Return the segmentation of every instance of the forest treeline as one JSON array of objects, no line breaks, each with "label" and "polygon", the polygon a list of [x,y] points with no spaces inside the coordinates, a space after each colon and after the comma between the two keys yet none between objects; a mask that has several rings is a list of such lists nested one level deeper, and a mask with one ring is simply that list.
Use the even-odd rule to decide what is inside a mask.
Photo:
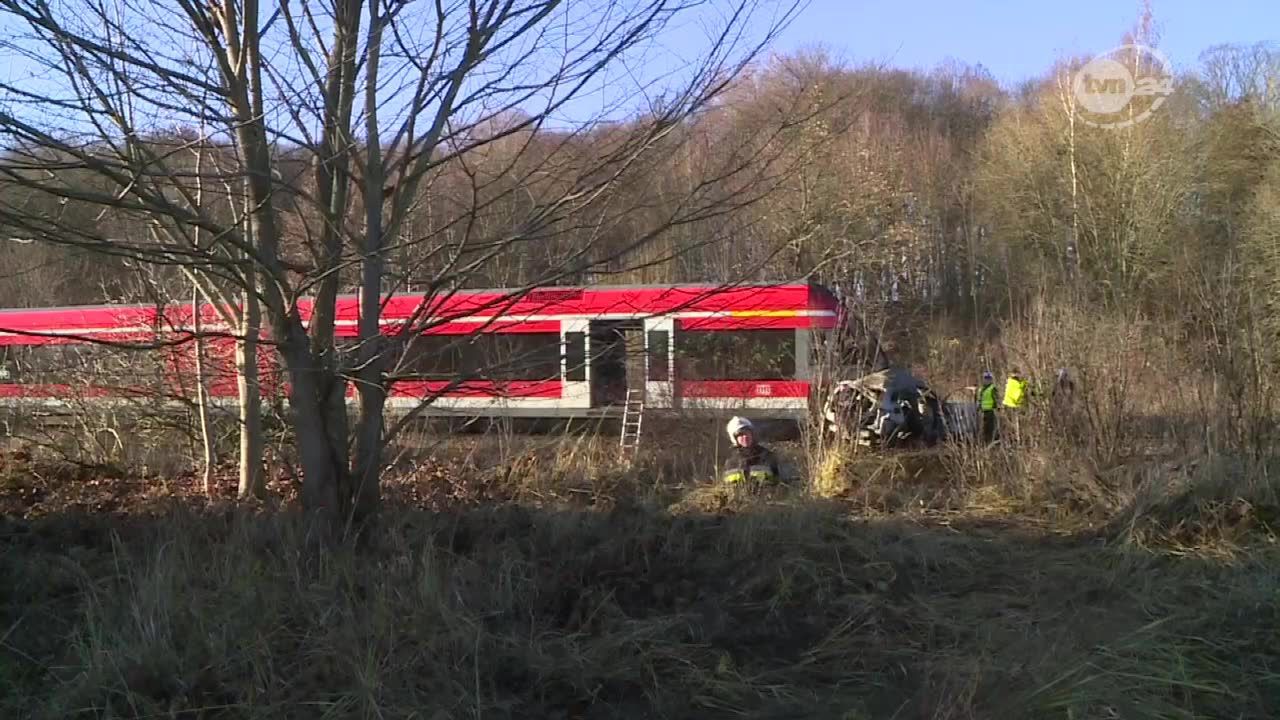
[{"label": "forest treeline", "polygon": [[[1264,302],[1273,290],[1280,192],[1280,50],[1266,46],[1219,46],[1206,50],[1197,66],[1178,75],[1170,100],[1148,119],[1124,130],[1074,123],[1062,89],[1086,58],[1064,61],[1015,88],[1001,87],[981,66],[950,64],[927,72],[840,63],[822,51],[776,56],[745,72],[714,104],[659,140],[666,146],[621,178],[619,200],[526,243],[519,252],[498,253],[457,280],[460,287],[516,287],[545,278],[560,259],[584,247],[597,256],[588,269],[556,278],[561,284],[814,279],[868,303],[980,320],[1003,317],[1048,294],[1134,312],[1210,333],[1239,326],[1224,317],[1242,297]],[[560,192],[561,168],[591,165],[616,150],[630,120],[576,132],[525,127],[443,164],[420,186],[391,263],[400,291],[425,289],[441,269],[443,247],[472,245],[477,257],[539,202]],[[80,248],[21,241],[20,227],[4,233],[19,240],[0,244],[0,304],[9,307],[150,300],[188,296],[181,274]],[[34,210],[124,235],[146,232],[144,219],[9,187],[2,202],[27,214]],[[282,186],[307,194],[312,160],[305,151],[280,147],[280,165],[297,173]],[[195,131],[181,127],[148,139],[157,149],[191,153]],[[301,238],[311,221],[302,205],[285,203],[285,220]],[[206,159],[207,193],[219,191],[218,161]],[[702,214],[683,212],[693,195],[713,199]],[[291,261],[306,267],[305,244],[299,239]],[[621,252],[646,234],[654,237],[629,256]],[[724,170],[726,147],[744,173]],[[69,170],[60,181],[72,187],[83,179]]]}]

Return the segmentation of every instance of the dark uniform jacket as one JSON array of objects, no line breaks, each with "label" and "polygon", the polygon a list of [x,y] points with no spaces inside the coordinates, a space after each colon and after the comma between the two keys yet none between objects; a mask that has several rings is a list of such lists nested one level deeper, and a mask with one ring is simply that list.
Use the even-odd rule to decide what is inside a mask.
[{"label": "dark uniform jacket", "polygon": [[722,479],[727,483],[740,483],[746,481],[761,483],[770,483],[779,481],[781,477],[778,459],[774,453],[763,445],[756,444],[749,447],[735,446],[734,450],[726,462]]}]

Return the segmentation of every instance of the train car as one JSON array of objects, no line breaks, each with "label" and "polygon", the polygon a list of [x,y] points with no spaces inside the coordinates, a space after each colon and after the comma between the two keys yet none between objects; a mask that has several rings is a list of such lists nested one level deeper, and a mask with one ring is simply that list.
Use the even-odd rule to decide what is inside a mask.
[{"label": "train car", "polygon": [[[69,411],[136,405],[152,410],[189,408],[197,396],[192,328],[196,327],[191,306],[104,305],[0,310],[0,405],[32,415],[64,414]],[[203,356],[202,375],[211,403],[234,407],[238,399],[234,339],[211,306],[202,310]],[[259,359],[264,394],[274,393],[274,358],[265,352]]]},{"label": "train car", "polygon": [[[399,294],[383,299],[383,335],[414,334],[389,363],[389,412],[404,412],[426,404],[425,413],[476,416],[579,417],[617,414],[628,393],[642,396],[648,409],[690,412],[735,410],[764,418],[797,419],[807,415],[812,404],[815,341],[841,324],[840,304],[824,287],[808,284],[776,285],[678,285],[551,287],[528,290],[469,290],[437,295]],[[182,341],[194,327],[191,306],[116,305],[0,311],[0,403],[46,409],[65,406],[73,400],[93,404],[149,397],[185,405],[195,397],[192,343]],[[224,329],[212,307],[201,308],[202,329],[216,334],[205,342],[204,379],[212,400],[218,405],[235,405],[234,339],[216,336]],[[359,299],[351,295],[338,298],[335,327],[341,352],[356,352]],[[265,345],[261,360],[264,394],[281,394],[282,378],[275,355]],[[311,304],[302,301],[298,311],[305,322],[310,318]]]}]

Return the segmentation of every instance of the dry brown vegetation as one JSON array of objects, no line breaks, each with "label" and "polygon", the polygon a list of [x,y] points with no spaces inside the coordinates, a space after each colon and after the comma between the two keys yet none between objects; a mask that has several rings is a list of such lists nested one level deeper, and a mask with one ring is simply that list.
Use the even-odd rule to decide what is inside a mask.
[{"label": "dry brown vegetation", "polygon": [[1152,454],[1103,465],[1104,451],[1069,448],[1033,416],[1018,445],[851,455],[836,474],[819,471],[830,453],[809,440],[777,444],[803,475],[787,488],[734,494],[710,483],[719,429],[700,421],[650,443],[634,468],[616,463],[613,437],[484,435],[414,438],[388,473],[386,510],[361,543],[322,551],[308,540],[288,477],[276,478],[268,506],[235,505],[233,476],[206,500],[194,475],[142,479],[11,451],[4,467],[0,613],[0,709],[6,717],[513,717],[1178,718],[1273,717],[1280,707],[1275,636],[1280,618],[1279,505],[1268,462],[1226,453]]}]

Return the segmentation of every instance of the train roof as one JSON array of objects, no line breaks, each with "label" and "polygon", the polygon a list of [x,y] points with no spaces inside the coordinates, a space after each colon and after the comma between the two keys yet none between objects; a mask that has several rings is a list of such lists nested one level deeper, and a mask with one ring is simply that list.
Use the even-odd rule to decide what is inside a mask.
[{"label": "train roof", "polygon": [[[569,316],[612,317],[640,317],[670,314],[727,314],[767,316],[772,313],[827,315],[839,307],[837,299],[825,286],[808,283],[751,283],[707,283],[565,286],[540,286],[532,288],[468,289],[430,295],[422,293],[396,293],[384,301],[384,319],[393,322],[421,312],[424,300],[436,303],[424,314],[433,318],[451,319],[472,316],[495,316],[548,320]],[[87,334],[110,327],[130,326],[139,327],[155,325],[158,310],[155,304],[118,304],[0,309],[0,330],[81,332]],[[340,325],[352,325],[358,316],[358,295],[345,293],[337,298],[337,319]],[[185,324],[190,318],[190,303],[175,303],[164,308],[165,324]],[[310,316],[311,297],[298,302],[304,320]],[[206,306],[201,314],[211,322],[218,322],[212,307]]]},{"label": "train roof", "polygon": [[[828,297],[835,303],[835,296],[824,285],[809,283],[781,282],[777,283],[761,282],[741,282],[737,283],[610,284],[584,285],[551,285],[528,288],[465,288],[452,291],[452,295],[512,295],[524,292],[553,291],[607,292],[645,290],[691,290],[707,292],[719,290],[770,288],[792,290],[804,289]],[[0,315],[63,311],[85,311],[118,309],[154,309],[155,303],[99,303],[93,304],[0,308]],[[423,297],[423,292],[399,292],[396,296]],[[342,293],[337,296],[339,300],[358,298],[356,293]],[[189,303],[172,303],[170,307],[188,307]]]}]

